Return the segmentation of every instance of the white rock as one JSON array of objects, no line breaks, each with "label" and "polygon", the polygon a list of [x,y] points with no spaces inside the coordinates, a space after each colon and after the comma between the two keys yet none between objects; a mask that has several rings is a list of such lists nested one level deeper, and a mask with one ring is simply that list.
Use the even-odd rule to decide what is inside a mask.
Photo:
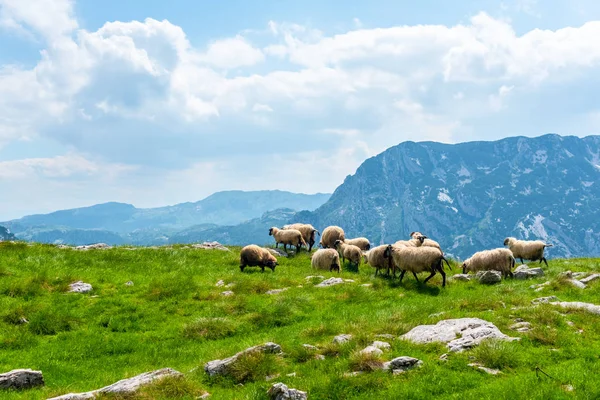
[{"label": "white rock", "polygon": [[317,287],[328,287],[334,285],[343,284],[344,282],[345,281],[341,278],[336,277],[332,277],[314,286]]},{"label": "white rock", "polygon": [[265,294],[271,295],[276,294],[278,294],[285,291],[289,289],[290,288],[284,288],[280,289],[273,289],[266,292]]},{"label": "white rock", "polygon": [[472,364],[468,364],[468,366],[474,367],[482,371],[492,375],[496,375],[501,374],[501,371],[497,370],[498,369],[493,369],[485,367],[478,363],[470,363]]},{"label": "white rock", "polygon": [[286,253],[282,250],[270,248],[266,248],[271,254],[277,257],[288,257],[288,254]]},{"label": "white rock", "polygon": [[164,368],[156,371],[144,373],[131,378],[121,380],[111,385],[93,391],[76,394],[72,393],[53,398],[47,400],[76,400],[91,399],[95,397],[99,394],[118,394],[122,395],[134,393],[142,387],[151,383],[154,381],[173,376],[182,376],[182,374],[170,368]]},{"label": "white rock", "polygon": [[267,392],[269,399],[274,400],[307,400],[307,393],[296,389],[292,389],[288,388],[285,384],[281,383],[275,383]]},{"label": "white rock", "polygon": [[471,276],[467,274],[456,274],[452,276],[452,279],[458,281],[469,281],[471,280]]},{"label": "white rock", "polygon": [[332,342],[337,344],[341,344],[349,342],[352,338],[353,336],[350,334],[341,334],[334,337]]},{"label": "white rock", "polygon": [[124,284],[127,286],[132,286],[134,285],[133,281],[129,281]]},{"label": "white rock", "polygon": [[318,349],[319,348],[313,345],[307,344],[303,344],[302,346],[306,349],[310,351],[317,351]]},{"label": "white rock", "polygon": [[524,322],[519,322],[510,326],[510,329],[519,332],[527,332],[531,330],[531,324],[528,322]]},{"label": "white rock", "polygon": [[561,302],[557,301],[555,302],[551,302],[550,304],[559,306],[565,309],[574,310],[583,310],[588,312],[594,314],[600,315],[600,306],[595,304],[580,302]]},{"label": "white rock", "polygon": [[325,356],[320,354],[316,354],[314,358],[317,360],[325,360]]},{"label": "white rock", "polygon": [[69,285],[69,292],[76,293],[87,293],[93,290],[93,288],[91,284],[85,283],[81,281],[77,281]]},{"label": "white rock", "polygon": [[282,351],[280,345],[270,342],[264,344],[251,347],[223,360],[215,360],[207,362],[204,367],[205,372],[210,376],[221,375],[225,375],[229,374],[229,369],[238,359],[240,357],[247,354],[255,352],[261,352],[267,354],[280,354]]},{"label": "white rock", "polygon": [[526,265],[524,264],[516,268],[513,272],[513,277],[516,279],[526,279],[539,277],[544,275],[544,271],[540,268],[530,268]]},{"label": "white rock", "polygon": [[384,363],[383,369],[395,371],[395,370],[406,371],[413,368],[421,366],[423,363],[422,361],[416,358],[405,356],[401,356],[403,357],[398,357],[388,362]]},{"label": "white rock", "polygon": [[376,347],[372,346],[368,346],[359,352],[362,354],[367,355],[373,355],[378,356],[383,354],[383,351]]},{"label": "white rock", "polygon": [[41,371],[37,371],[30,369],[17,369],[0,374],[0,389],[7,389],[22,390],[44,385],[44,379]]},{"label": "white rock", "polygon": [[567,279],[566,282],[577,288],[581,289],[585,289],[586,287],[586,285],[580,281],[575,279]]},{"label": "white rock", "polygon": [[388,350],[392,347],[391,346],[389,343],[381,341],[375,341],[370,345],[372,346],[382,350]]},{"label": "white rock", "polygon": [[540,304],[544,304],[552,302],[558,301],[558,298],[555,296],[546,296],[548,297],[543,297],[534,299],[530,302],[535,305]]},{"label": "white rock", "polygon": [[229,296],[233,296],[234,294],[234,292],[232,291],[225,291],[220,293],[222,294],[220,295],[227,296],[225,297]]},{"label": "white rock", "polygon": [[498,271],[491,270],[487,271],[481,271],[477,272],[476,277],[479,281],[480,283],[485,284],[492,284],[500,282],[502,278],[502,274]]},{"label": "white rock", "polygon": [[502,333],[495,325],[490,322],[476,318],[462,318],[456,319],[443,320],[434,325],[425,325],[417,326],[399,338],[422,344],[436,342],[446,342],[449,350],[453,352],[459,352],[477,345],[484,339],[493,339],[506,340],[511,341],[520,339],[510,337]]},{"label": "white rock", "polygon": [[446,353],[442,354],[439,358],[440,361],[447,361],[448,359],[448,355],[449,354]]},{"label": "white rock", "polygon": [[600,278],[600,274],[596,273],[596,274],[589,275],[588,277],[581,279],[580,280],[581,283],[587,284],[595,280]]},{"label": "white rock", "polygon": [[221,287],[225,285],[225,282],[223,280],[219,280],[215,285],[217,287]]},{"label": "white rock", "polygon": [[312,276],[308,276],[304,279],[308,280],[315,279],[325,279],[325,277],[323,276],[314,276],[310,275]]},{"label": "white rock", "polygon": [[203,249],[213,249],[225,251],[230,251],[228,248],[215,241],[211,242],[205,242],[201,244],[195,244],[191,246],[192,248]]},{"label": "white rock", "polygon": [[560,279],[572,279],[573,277],[573,272],[569,270],[567,271],[565,271],[558,274],[557,278]]}]

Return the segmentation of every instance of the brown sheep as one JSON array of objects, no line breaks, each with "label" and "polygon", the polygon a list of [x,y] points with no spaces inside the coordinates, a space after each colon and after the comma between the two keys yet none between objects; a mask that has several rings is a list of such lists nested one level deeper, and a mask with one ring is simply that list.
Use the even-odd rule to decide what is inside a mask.
[{"label": "brown sheep", "polygon": [[312,248],[316,241],[315,238],[315,233],[319,235],[321,233],[310,224],[295,223],[293,224],[283,226],[283,230],[295,229],[301,232],[302,235],[305,242],[307,243],[309,253],[312,249]]},{"label": "brown sheep", "polygon": [[343,263],[347,258],[351,264],[356,265],[357,269],[359,267],[361,258],[362,258],[362,253],[360,248],[354,245],[347,244],[340,240],[337,240],[334,245],[336,249],[341,257]]},{"label": "brown sheep", "polygon": [[271,227],[269,231],[269,235],[274,237],[276,241],[276,249],[279,243],[283,243],[284,247],[284,251],[287,251],[287,245],[294,246],[296,247],[296,251],[297,253],[302,245],[306,246],[306,242],[304,240],[300,231],[292,229],[285,230],[281,230],[275,227]]},{"label": "brown sheep", "polygon": [[526,260],[535,261],[539,260],[541,265],[543,260],[547,267],[548,265],[547,261],[544,255],[544,251],[546,247],[552,247],[552,244],[547,244],[540,240],[532,241],[518,240],[513,237],[509,237],[504,240],[504,246],[508,245],[510,250],[515,258],[519,258],[522,264],[524,259]]},{"label": "brown sheep", "polygon": [[338,226],[329,226],[322,232],[321,239],[320,243],[323,248],[334,248],[335,241],[338,240],[345,241],[345,236],[344,232],[342,228]]},{"label": "brown sheep", "polygon": [[266,267],[270,268],[274,273],[275,268],[278,264],[277,260],[268,250],[263,248],[256,245],[250,245],[243,247],[240,253],[240,270],[243,272],[246,266],[256,266],[261,267],[262,273]]}]

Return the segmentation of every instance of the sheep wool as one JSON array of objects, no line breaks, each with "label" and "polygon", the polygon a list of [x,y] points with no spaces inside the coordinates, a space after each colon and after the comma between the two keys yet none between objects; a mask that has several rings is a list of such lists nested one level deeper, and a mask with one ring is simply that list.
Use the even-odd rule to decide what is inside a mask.
[{"label": "sheep wool", "polygon": [[368,239],[364,237],[357,237],[359,238],[347,239],[345,241],[346,244],[353,245],[358,247],[363,251],[368,251],[371,247],[370,243]]},{"label": "sheep wool", "polygon": [[412,272],[415,279],[419,282],[417,274],[421,272],[430,272],[430,275],[425,279],[424,283],[431,279],[439,271],[442,276],[443,282],[442,286],[445,287],[446,279],[446,275],[443,268],[443,260],[449,266],[448,262],[443,255],[438,249],[431,247],[419,247],[395,246],[389,245],[385,251],[384,256],[385,257],[393,260],[394,275],[397,268],[401,271],[400,282],[402,281],[404,274],[408,271]]},{"label": "sheep wool", "polygon": [[286,225],[282,227],[283,230],[287,230],[294,229],[300,231],[302,235],[305,242],[307,243],[309,253],[312,249],[312,248],[316,241],[315,238],[315,233],[320,235],[320,232],[310,224],[294,223],[295,224]]},{"label": "sheep wool", "polygon": [[477,252],[462,263],[463,273],[493,270],[501,272],[505,278],[508,276],[512,277],[513,275],[511,270],[515,267],[515,260],[512,253],[509,249],[501,248],[496,248],[498,249],[486,250]]},{"label": "sheep wool", "polygon": [[376,277],[379,271],[385,269],[388,276],[391,268],[392,270],[393,264],[391,258],[384,257],[384,254],[389,245],[381,245],[371,249],[363,254],[364,262],[369,264],[371,267],[375,268],[375,275]]},{"label": "sheep wool", "polygon": [[338,240],[345,241],[345,236],[344,232],[342,228],[338,226],[329,226],[322,232],[320,244],[324,248],[334,248],[335,241]]},{"label": "sheep wool", "polygon": [[306,242],[304,240],[300,231],[291,229],[285,230],[281,230],[275,227],[271,227],[268,234],[274,237],[276,242],[276,249],[281,242],[284,246],[284,251],[287,251],[287,245],[295,246],[297,253],[302,245],[306,246]]},{"label": "sheep wool", "polygon": [[433,247],[438,249],[443,252],[438,242],[428,238],[428,237],[424,235],[419,232],[412,232],[410,235],[411,238],[417,238],[421,236],[425,239],[422,242],[422,246],[429,247]]},{"label": "sheep wool", "polygon": [[240,253],[240,270],[243,272],[246,266],[256,266],[261,267],[263,273],[266,266],[274,272],[275,268],[278,264],[277,260],[268,250],[263,248],[256,245],[250,245],[243,247]]},{"label": "sheep wool", "polygon": [[329,270],[330,271],[336,270],[341,273],[341,268],[338,251],[331,249],[319,249],[312,255],[311,260],[311,264],[313,269]]},{"label": "sheep wool", "polygon": [[342,264],[348,258],[349,262],[357,267],[360,265],[360,261],[362,257],[362,252],[360,248],[356,246],[345,243],[340,240],[337,240],[334,245],[340,256],[342,260]]},{"label": "sheep wool", "polygon": [[504,245],[508,246],[514,257],[520,259],[521,263],[525,260],[535,261],[539,260],[541,265],[543,260],[547,267],[548,265],[547,261],[544,255],[544,251],[546,247],[552,247],[552,244],[548,244],[540,240],[532,241],[519,240],[513,237],[507,237],[504,241]]}]

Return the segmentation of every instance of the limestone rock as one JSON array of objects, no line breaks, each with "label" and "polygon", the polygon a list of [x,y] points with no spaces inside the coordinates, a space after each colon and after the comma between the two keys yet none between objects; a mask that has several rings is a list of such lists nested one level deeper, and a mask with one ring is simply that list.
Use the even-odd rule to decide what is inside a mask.
[{"label": "limestone rock", "polygon": [[511,326],[510,327],[511,330],[514,330],[518,332],[527,332],[531,330],[532,328],[530,323],[528,322],[522,321],[524,322],[519,322],[514,324]]},{"label": "limestone rock", "polygon": [[319,348],[313,345],[308,344],[304,344],[302,345],[306,350],[313,351],[317,351],[318,349]]},{"label": "limestone rock", "polygon": [[564,271],[558,274],[557,278],[560,279],[573,279],[573,272],[569,270],[568,271]]},{"label": "limestone rock", "polygon": [[284,250],[270,248],[266,248],[270,253],[276,257],[288,257],[288,254],[283,251]]},{"label": "limestone rock", "polygon": [[459,352],[477,345],[484,339],[515,340],[519,340],[519,338],[513,338],[504,334],[493,324],[487,321],[476,318],[462,318],[456,319],[443,320],[434,325],[419,325],[399,338],[422,344],[436,342],[442,342],[446,343],[449,350],[453,352]]},{"label": "limestone rock", "polygon": [[233,296],[234,294],[234,292],[232,291],[223,291],[225,292],[221,292],[221,295],[228,297],[229,296]]},{"label": "limestone rock", "polygon": [[501,374],[501,371],[494,369],[488,368],[478,363],[470,363],[472,364],[468,364],[468,366],[474,367],[482,371],[492,375],[496,375]]},{"label": "limestone rock", "polygon": [[219,280],[215,285],[217,287],[221,287],[225,285],[225,282],[223,280]]},{"label": "limestone rock", "polygon": [[583,278],[579,281],[587,285],[589,283],[595,280],[600,278],[600,274],[596,273]]},{"label": "limestone rock", "polygon": [[230,251],[228,248],[215,241],[211,242],[205,242],[201,244],[195,244],[191,246],[192,248],[203,249],[214,249],[224,251]]},{"label": "limestone rock", "polygon": [[124,284],[127,286],[132,286],[134,285],[133,281],[129,281]]},{"label": "limestone rock", "polygon": [[492,284],[500,282],[502,278],[502,274],[498,271],[491,270],[489,271],[481,271],[477,272],[476,277],[479,281],[480,283],[485,284]]},{"label": "limestone rock", "polygon": [[100,249],[108,249],[112,248],[112,247],[104,243],[95,243],[97,244],[85,245],[75,247],[75,250],[85,251],[89,250]]},{"label": "limestone rock", "polygon": [[293,388],[288,388],[285,384],[281,383],[275,383],[267,392],[269,399],[274,400],[307,400],[307,393]]},{"label": "limestone rock", "polygon": [[546,297],[537,298],[533,300],[532,299],[532,304],[536,305],[539,304],[544,304],[558,301],[558,298],[555,296],[548,296]]},{"label": "limestone rock", "polygon": [[389,343],[381,341],[375,341],[370,345],[372,346],[382,350],[388,350],[392,347],[391,346]]},{"label": "limestone rock", "polygon": [[370,355],[379,356],[383,354],[383,351],[378,348],[374,346],[367,346],[367,347],[360,351],[360,353],[366,355]]},{"label": "limestone rock", "polygon": [[215,360],[207,362],[204,367],[205,372],[209,374],[209,376],[222,375],[228,375],[230,366],[234,364],[241,356],[255,352],[260,352],[268,354],[280,354],[282,351],[280,345],[270,342],[260,345],[251,347],[223,360]]},{"label": "limestone rock", "polygon": [[469,281],[471,280],[471,276],[467,274],[456,274],[452,276],[452,279],[458,281]]},{"label": "limestone rock", "polygon": [[549,304],[560,306],[565,309],[576,310],[583,310],[593,314],[600,315],[600,306],[595,304],[580,302],[564,302],[556,301]]},{"label": "limestone rock", "polygon": [[289,289],[290,288],[283,288],[281,289],[273,289],[266,292],[265,294],[271,295],[276,294],[278,294]]},{"label": "limestone rock", "polygon": [[352,339],[352,335],[350,334],[342,334],[335,336],[333,339],[333,343],[340,344],[346,343],[350,341]]},{"label": "limestone rock", "polygon": [[403,372],[408,370],[422,365],[423,363],[422,361],[416,358],[405,356],[401,356],[403,357],[398,357],[388,362],[384,363],[383,369],[395,371],[401,371]]},{"label": "limestone rock", "polygon": [[78,281],[69,285],[70,290],[69,291],[69,292],[76,293],[87,293],[93,290],[93,288],[91,284],[82,282],[83,281]]},{"label": "limestone rock", "polygon": [[41,371],[36,371],[29,369],[17,369],[4,373],[0,374],[0,389],[7,389],[22,390],[44,385],[44,379]]},{"label": "limestone rock", "polygon": [[154,381],[169,377],[183,376],[181,373],[170,368],[164,368],[156,371],[144,373],[131,378],[121,380],[111,385],[93,391],[76,394],[72,393],[52,398],[47,400],[76,400],[91,399],[95,397],[99,394],[110,394],[125,395],[134,393],[142,387],[151,383]]},{"label": "limestone rock", "polygon": [[585,289],[587,285],[578,280],[574,279],[566,279],[565,281],[571,285],[575,287],[581,289]]},{"label": "limestone rock", "polygon": [[327,279],[314,286],[317,287],[327,287],[344,283],[344,280],[341,278],[335,277],[334,277]]},{"label": "limestone rock", "polygon": [[513,277],[516,279],[522,279],[520,280],[526,279],[540,277],[544,275],[544,271],[540,268],[530,268],[524,264],[517,267],[513,272]]}]

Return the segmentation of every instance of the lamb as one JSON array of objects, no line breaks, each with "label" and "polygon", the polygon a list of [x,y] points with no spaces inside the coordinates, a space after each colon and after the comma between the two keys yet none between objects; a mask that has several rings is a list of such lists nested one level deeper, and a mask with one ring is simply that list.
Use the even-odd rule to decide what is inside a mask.
[{"label": "lamb", "polygon": [[341,273],[341,267],[339,259],[339,255],[337,251],[333,249],[319,249],[312,255],[311,260],[311,264],[312,268],[316,269],[329,270],[329,271],[336,270]]},{"label": "lamb", "polygon": [[323,248],[334,248],[335,241],[338,240],[345,241],[345,236],[344,232],[342,228],[338,226],[329,226],[322,232],[320,244]]},{"label": "lamb", "polygon": [[342,260],[342,264],[347,258],[350,262],[350,263],[356,265],[356,267],[359,267],[362,256],[362,252],[360,248],[354,245],[348,244],[340,240],[337,240],[334,245],[340,256]]},{"label": "lamb", "polygon": [[428,238],[428,237],[424,235],[419,232],[412,232],[410,235],[411,238],[416,238],[422,236],[424,239],[421,246],[432,247],[436,248],[443,252],[438,242]]},{"label": "lamb", "polygon": [[486,250],[477,252],[463,262],[462,266],[463,270],[463,274],[470,272],[493,270],[500,271],[506,279],[507,276],[513,277],[512,270],[515,265],[515,259],[512,253],[509,249],[501,248],[496,248],[498,249]]},{"label": "lamb", "polygon": [[240,253],[240,270],[243,272],[246,266],[256,266],[261,267],[263,273],[266,267],[268,267],[274,272],[275,268],[278,264],[277,260],[268,250],[263,248],[256,245],[250,245],[243,247]]},{"label": "lamb", "polygon": [[276,241],[276,249],[279,243],[283,243],[284,247],[284,251],[287,251],[287,245],[295,246],[297,253],[302,245],[306,246],[306,242],[304,240],[300,231],[292,229],[285,230],[281,230],[275,227],[271,227],[269,231],[269,235],[273,236]]},{"label": "lamb", "polygon": [[375,268],[375,275],[376,277],[380,269],[386,269],[388,276],[392,267],[392,258],[384,258],[384,253],[388,247],[388,245],[381,245],[371,249],[363,254],[364,262],[369,264],[371,267]]},{"label": "lamb", "polygon": [[345,242],[346,244],[353,245],[358,247],[363,251],[368,251],[370,248],[370,243],[368,239],[364,237],[357,237],[359,238],[350,239],[346,239]]},{"label": "lamb", "polygon": [[284,230],[289,230],[294,229],[300,231],[302,235],[304,240],[308,245],[308,251],[311,252],[312,248],[315,243],[315,233],[319,234],[321,233],[310,224],[294,223],[295,224],[286,225],[281,228]]},{"label": "lamb", "polygon": [[519,240],[513,237],[507,237],[504,241],[504,246],[508,245],[510,250],[515,258],[519,258],[522,264],[524,260],[536,261],[539,260],[541,265],[542,260],[548,267],[547,259],[544,256],[544,251],[546,247],[552,247],[552,244],[547,244],[540,240],[532,241]]},{"label": "lamb", "polygon": [[443,280],[442,286],[445,287],[446,277],[443,266],[443,260],[450,268],[450,265],[439,250],[431,247],[418,247],[396,246],[388,245],[384,252],[384,258],[393,260],[394,276],[396,268],[401,270],[400,281],[401,282],[406,271],[412,272],[418,283],[417,273],[424,272],[430,272],[430,275],[424,280],[424,284],[438,272],[441,273]]}]

